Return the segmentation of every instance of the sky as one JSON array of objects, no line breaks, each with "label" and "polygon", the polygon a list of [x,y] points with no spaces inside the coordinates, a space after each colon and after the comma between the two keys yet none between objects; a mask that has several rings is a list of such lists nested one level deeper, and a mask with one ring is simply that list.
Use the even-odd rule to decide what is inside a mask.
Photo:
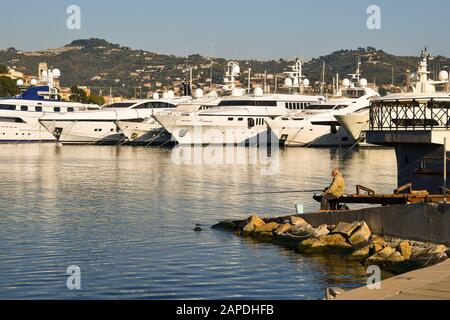
[{"label": "sky", "polygon": [[[395,54],[417,56],[426,44],[431,53],[450,56],[449,34],[450,30],[450,0],[308,0],[143,0],[109,1],[95,0],[26,0],[20,1],[2,0],[0,26],[0,48],[14,47],[21,50],[32,51],[63,46],[73,40],[95,37],[136,49],[142,49],[159,53],[180,55],[198,53],[207,56],[242,59],[312,58],[327,54],[337,50],[371,46]],[[81,11],[80,30],[67,29],[66,22],[70,15],[66,11],[70,5],[78,5]],[[380,7],[381,29],[370,30],[367,26],[368,15],[367,10],[371,4]]]}]

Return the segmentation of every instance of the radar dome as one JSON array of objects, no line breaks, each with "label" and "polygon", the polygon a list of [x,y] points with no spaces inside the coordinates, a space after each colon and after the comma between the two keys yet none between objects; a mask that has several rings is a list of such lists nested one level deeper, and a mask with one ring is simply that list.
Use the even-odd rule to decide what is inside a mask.
[{"label": "radar dome", "polygon": [[256,96],[262,96],[264,93],[262,88],[258,87],[256,89],[255,87],[254,94]]},{"label": "radar dome", "polygon": [[160,98],[159,94],[156,92],[152,94],[154,95],[152,96],[154,100],[159,100]]},{"label": "radar dome", "polygon": [[359,84],[361,87],[365,87],[369,84],[368,83],[367,79],[363,78],[362,78],[359,83]]},{"label": "radar dome", "polygon": [[169,90],[168,93],[168,97],[172,99],[173,98],[175,97],[175,94],[173,90]]},{"label": "radar dome", "polygon": [[24,81],[20,79],[18,80],[17,80],[16,84],[18,85],[16,86],[20,86],[19,87],[24,85]]},{"label": "radar dome", "polygon": [[61,76],[61,72],[60,70],[55,68],[55,69],[52,70],[52,73],[53,77],[59,78]]},{"label": "radar dome", "polygon": [[284,81],[284,85],[287,87],[291,87],[293,84],[292,79],[290,78],[286,78]]},{"label": "radar dome", "polygon": [[169,97],[169,95],[167,91],[164,91],[163,93],[163,97],[162,95],[163,99],[168,99]]},{"label": "radar dome", "polygon": [[240,67],[238,65],[234,65],[233,67],[233,71],[232,69],[234,75],[236,75],[240,73]]},{"label": "radar dome", "polygon": [[349,87],[350,85],[350,80],[349,79],[345,79],[342,81],[342,85],[345,87]]},{"label": "radar dome", "polygon": [[440,70],[438,77],[439,81],[447,81],[449,79],[449,75],[447,71],[443,70],[441,72]]},{"label": "radar dome", "polygon": [[194,93],[195,98],[202,98],[204,94],[202,89],[198,88],[197,88]]},{"label": "radar dome", "polygon": [[37,84],[37,80],[36,79],[32,79],[30,82],[31,87],[32,86],[36,86]]},{"label": "radar dome", "polygon": [[308,87],[310,85],[310,81],[308,79],[304,79],[303,81],[303,85],[306,87]]}]

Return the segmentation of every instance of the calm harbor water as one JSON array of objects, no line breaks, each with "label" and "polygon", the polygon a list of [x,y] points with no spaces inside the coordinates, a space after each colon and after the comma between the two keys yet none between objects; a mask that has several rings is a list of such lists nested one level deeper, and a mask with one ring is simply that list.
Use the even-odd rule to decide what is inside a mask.
[{"label": "calm harbor water", "polygon": [[[176,149],[93,146],[61,146],[49,145],[0,145],[0,188],[2,196],[0,202],[0,299],[102,299],[115,298],[140,299],[322,299],[326,286],[358,287],[366,281],[365,269],[355,262],[333,256],[302,256],[284,248],[237,237],[230,233],[209,229],[211,225],[228,218],[244,218],[253,213],[268,216],[292,214],[296,201],[303,201],[307,212],[318,208],[310,194],[286,194],[247,196],[238,194],[253,192],[312,189],[321,189],[329,183],[331,167],[340,167],[346,179],[348,193],[357,184],[363,184],[381,192],[392,192],[396,185],[396,166],[394,150],[363,150],[358,152],[335,149],[286,149],[277,154],[277,174],[261,174],[260,165],[242,164],[181,164],[173,160]],[[71,264],[81,267],[81,290],[68,290],[66,270]],[[202,224],[204,232],[193,232],[195,224]]]}]

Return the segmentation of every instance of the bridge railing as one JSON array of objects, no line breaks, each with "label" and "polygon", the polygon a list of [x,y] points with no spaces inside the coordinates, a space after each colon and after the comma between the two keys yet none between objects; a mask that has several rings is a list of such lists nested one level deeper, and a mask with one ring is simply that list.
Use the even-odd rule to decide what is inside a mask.
[{"label": "bridge railing", "polygon": [[416,130],[450,129],[450,101],[439,101],[432,99],[425,101],[418,101],[414,99],[410,101],[373,101],[370,108],[370,131],[393,131]]}]

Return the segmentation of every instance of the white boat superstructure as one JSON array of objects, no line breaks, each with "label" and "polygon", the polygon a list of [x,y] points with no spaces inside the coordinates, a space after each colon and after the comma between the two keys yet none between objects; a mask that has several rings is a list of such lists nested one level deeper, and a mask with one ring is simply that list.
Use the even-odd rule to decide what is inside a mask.
[{"label": "white boat superstructure", "polygon": [[170,114],[161,114],[153,116],[172,136],[179,144],[188,145],[232,144],[231,145],[256,142],[259,136],[267,133],[267,127],[265,120],[271,118],[275,118],[286,114],[294,108],[299,109],[307,107],[308,105],[317,103],[323,99],[323,97],[317,96],[295,95],[285,94],[264,94],[260,91],[256,90],[256,94],[239,96],[226,97],[215,107],[199,112],[174,113]]},{"label": "white boat superstructure", "polygon": [[154,108],[152,114],[152,116],[146,119],[124,120],[116,121],[117,127],[121,130],[128,140],[129,143],[135,145],[150,145],[154,144],[159,145],[166,144],[171,142],[171,134],[161,126],[161,124],[152,117],[153,115],[164,114],[184,113],[189,112],[196,112],[210,108],[217,105],[221,100],[215,92],[212,92],[204,97],[202,90],[196,89],[196,99],[191,98],[177,101],[176,108]]},{"label": "white boat superstructure", "polygon": [[175,98],[159,99],[131,100],[123,101],[104,106],[100,110],[87,112],[45,115],[40,119],[40,123],[51,133],[55,136],[60,143],[65,144],[118,144],[126,141],[126,137],[116,125],[116,121],[142,121],[151,117],[155,110],[165,110],[175,108],[178,104],[190,99],[190,97],[185,97]]},{"label": "white boat superstructure", "polygon": [[0,99],[0,142],[53,142],[57,139],[38,122],[44,115],[55,114],[66,114],[88,112],[88,110],[98,110],[100,106],[96,105],[60,101],[58,95],[58,90],[49,85],[44,86],[35,86],[31,87],[17,97]]},{"label": "white boat superstructure", "polygon": [[[429,73],[428,68],[428,59],[429,55],[426,50],[423,50],[420,58],[417,74],[415,76],[409,89],[412,92],[408,93],[393,94],[388,97],[394,99],[405,100],[415,98],[422,96],[426,99],[426,97],[435,94],[437,86],[449,85],[448,80],[448,73],[442,70],[439,74],[439,80],[435,81],[428,78]],[[341,115],[336,117],[339,122],[349,133],[353,139],[363,141],[365,138],[365,131],[369,130],[369,109],[365,109],[360,112],[345,115]]]},{"label": "white boat superstructure", "polygon": [[266,120],[267,124],[276,137],[286,146],[297,147],[303,147],[307,146],[316,147],[352,146],[356,141],[338,122],[336,118],[340,116],[368,110],[372,99],[379,97],[378,93],[367,87],[367,79],[360,79],[360,62],[358,62],[358,68],[355,74],[351,74],[351,80],[344,78],[343,85],[339,90],[337,94],[326,102],[310,105],[303,110],[292,112],[291,114],[276,118]]},{"label": "white boat superstructure", "polygon": [[[169,114],[156,114],[152,116],[172,135],[173,140],[182,145],[197,145],[224,144],[228,145],[249,144],[257,144],[264,141],[268,143],[268,132],[265,120],[288,114],[291,110],[300,110],[312,104],[316,104],[326,99],[321,96],[311,96],[299,94],[268,94],[261,88],[257,88],[250,94],[250,80],[247,94],[242,88],[236,88],[236,79],[239,75],[240,70],[238,65],[234,62],[229,62],[223,90],[232,94],[223,98],[217,106],[196,112],[173,112]],[[309,82],[303,78],[301,71],[301,62],[297,60],[291,71],[287,72],[291,78],[284,84],[291,89],[302,89],[308,86]]]},{"label": "white boat superstructure", "polygon": [[302,112],[272,119],[266,120],[267,124],[275,135],[285,146],[294,147],[303,147],[307,146],[316,147],[349,146],[353,145],[355,141],[348,133],[345,129],[340,126],[336,119],[337,115],[342,115],[369,108],[369,104],[368,95],[357,99],[331,99],[324,103],[320,104],[311,105]]}]

